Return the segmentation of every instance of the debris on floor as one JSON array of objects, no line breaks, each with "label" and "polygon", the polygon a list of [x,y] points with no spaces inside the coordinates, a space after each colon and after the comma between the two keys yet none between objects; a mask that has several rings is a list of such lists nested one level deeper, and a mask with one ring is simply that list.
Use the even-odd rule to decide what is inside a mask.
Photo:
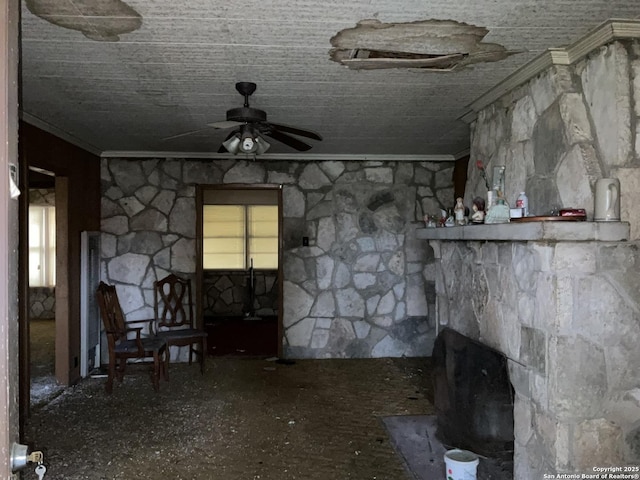
[{"label": "debris on floor", "polygon": [[[195,365],[170,364],[170,382],[161,382],[159,394],[154,392],[147,369],[133,367],[122,384],[115,384],[113,394],[109,396],[104,393],[104,379],[86,379],[46,404],[33,409],[25,429],[25,442],[44,452],[47,480],[161,479],[208,480],[215,478],[230,480],[325,480],[364,479],[407,480],[407,474],[401,458],[395,451],[380,419],[392,415],[420,415],[432,413],[431,396],[430,360],[425,358],[295,360],[295,368],[276,368],[265,375],[265,359],[209,357],[204,376]],[[416,375],[418,367],[427,373]]]}]

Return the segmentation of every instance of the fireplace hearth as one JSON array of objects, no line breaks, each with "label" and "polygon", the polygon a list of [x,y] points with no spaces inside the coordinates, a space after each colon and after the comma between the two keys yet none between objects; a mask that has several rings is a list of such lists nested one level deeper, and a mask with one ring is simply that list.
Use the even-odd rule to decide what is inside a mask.
[{"label": "fireplace hearth", "polygon": [[499,352],[479,342],[465,336],[449,328],[444,328],[436,339],[433,352],[434,366],[434,399],[437,418],[437,437],[445,446],[470,450],[483,456],[505,460],[512,460],[514,447],[513,388],[509,380],[506,357]]}]

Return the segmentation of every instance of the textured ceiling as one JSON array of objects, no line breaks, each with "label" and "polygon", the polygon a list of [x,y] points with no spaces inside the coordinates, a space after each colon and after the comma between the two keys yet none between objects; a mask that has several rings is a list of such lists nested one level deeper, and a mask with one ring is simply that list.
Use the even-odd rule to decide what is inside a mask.
[{"label": "textured ceiling", "polygon": [[[25,120],[59,133],[94,152],[216,152],[229,131],[205,127],[210,123],[224,120],[226,110],[242,106],[243,99],[233,87],[237,81],[257,82],[257,90],[250,98],[251,106],[265,110],[270,121],[318,131],[324,138],[323,142],[309,141],[314,147],[306,153],[326,155],[459,155],[469,148],[468,126],[458,119],[468,111],[468,105],[519,67],[548,48],[564,46],[574,42],[608,18],[633,19],[640,18],[640,0],[410,0],[404,1],[344,0],[246,0],[242,2],[215,0],[192,0],[188,2],[160,0],[28,0],[22,7],[22,113]],[[456,49],[483,51],[484,43],[495,44],[509,54],[502,60],[461,65],[446,73],[413,68],[354,70],[330,59],[333,46],[429,54],[450,54]],[[449,20],[481,28],[472,29],[481,44],[456,44],[447,30],[424,20]],[[359,22],[369,19],[382,23],[381,35],[358,36],[351,33]],[[297,153],[275,140],[269,153]],[[168,140],[164,138],[199,129],[205,130]]]}]

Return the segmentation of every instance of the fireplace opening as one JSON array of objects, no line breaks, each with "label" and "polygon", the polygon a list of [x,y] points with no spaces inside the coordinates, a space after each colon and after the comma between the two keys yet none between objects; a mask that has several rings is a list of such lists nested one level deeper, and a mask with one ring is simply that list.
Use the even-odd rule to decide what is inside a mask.
[{"label": "fireplace opening", "polygon": [[446,447],[466,449],[486,457],[513,462],[514,436],[513,406],[514,390],[509,380],[507,358],[499,352],[479,342],[469,338],[449,328],[444,328],[436,339],[432,356],[434,361],[434,399],[437,421],[437,437]]}]

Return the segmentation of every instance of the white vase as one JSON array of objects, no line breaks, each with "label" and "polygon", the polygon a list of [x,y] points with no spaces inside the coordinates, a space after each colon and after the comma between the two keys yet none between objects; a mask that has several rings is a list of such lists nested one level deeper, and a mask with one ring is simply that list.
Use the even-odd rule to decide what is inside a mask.
[{"label": "white vase", "polygon": [[595,196],[595,204],[594,221],[620,221],[620,183],[618,179],[612,178],[603,178],[596,181]]}]

